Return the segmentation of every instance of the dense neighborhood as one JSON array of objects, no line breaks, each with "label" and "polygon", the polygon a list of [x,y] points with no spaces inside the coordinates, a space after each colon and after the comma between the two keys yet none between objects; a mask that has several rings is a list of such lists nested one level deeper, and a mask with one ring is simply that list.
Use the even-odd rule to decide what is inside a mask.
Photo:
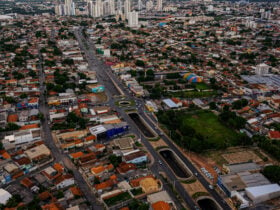
[{"label": "dense neighborhood", "polygon": [[90,1],[84,2],[67,0],[62,3],[37,1],[16,3],[12,1],[0,3],[0,75],[0,209],[6,210],[19,209],[65,210],[108,209],[151,209],[155,210],[186,209],[280,209],[280,105],[280,7],[279,3],[216,2],[208,1],[171,2],[153,1],[142,2],[118,1]]}]

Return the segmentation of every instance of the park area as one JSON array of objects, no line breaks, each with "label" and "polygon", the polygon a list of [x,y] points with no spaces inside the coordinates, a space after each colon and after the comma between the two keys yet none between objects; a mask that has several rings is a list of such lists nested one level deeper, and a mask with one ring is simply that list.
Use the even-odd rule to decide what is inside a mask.
[{"label": "park area", "polygon": [[225,146],[223,145],[228,145],[228,146],[236,144],[238,136],[238,135],[235,131],[230,128],[227,127],[221,123],[216,115],[209,111],[197,111],[196,113],[192,114],[186,114],[184,115],[183,124],[185,124],[189,126],[194,129],[197,133],[199,133],[211,144],[215,145],[219,148]]},{"label": "park area", "polygon": [[188,98],[200,98],[213,96],[217,95],[217,92],[215,91],[201,91],[193,90],[191,91],[184,91],[172,92],[168,92],[168,93],[171,97]]},{"label": "park area", "polygon": [[240,144],[241,135],[231,128],[225,125],[215,114],[210,111],[203,110],[185,111],[176,111],[171,110],[164,112],[159,112],[158,117],[159,121],[169,130],[172,138],[178,145],[186,149],[190,149],[196,152],[201,152],[210,149],[224,149],[230,146],[235,146]]}]

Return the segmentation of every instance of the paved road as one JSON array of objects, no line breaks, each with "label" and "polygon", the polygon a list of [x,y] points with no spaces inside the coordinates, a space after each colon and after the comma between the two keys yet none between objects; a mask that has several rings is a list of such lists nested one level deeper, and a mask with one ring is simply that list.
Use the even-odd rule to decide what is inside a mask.
[{"label": "paved road", "polygon": [[[187,194],[184,190],[181,185],[179,186],[180,182],[176,178],[175,176],[170,170],[167,166],[161,165],[157,162],[161,159],[159,154],[154,150],[150,143],[146,140],[132,120],[125,112],[122,108],[115,106],[115,99],[110,91],[115,88],[112,82],[111,83],[109,79],[105,86],[106,94],[108,95],[109,99],[107,103],[118,112],[121,117],[130,125],[130,130],[141,138],[142,143],[143,143],[153,157],[155,162],[150,169],[156,176],[160,178],[163,183],[165,189],[169,193],[176,204],[180,209],[183,207],[182,204],[175,196],[167,182],[160,177],[160,171],[165,172],[170,181],[176,189],[183,196],[185,201],[191,206],[195,206],[195,205],[191,198]],[[104,78],[108,79],[108,77],[104,77],[104,72],[107,67],[103,63],[99,61],[93,53],[92,54],[93,50],[89,50],[84,46],[85,40],[81,36],[76,30],[75,34],[80,44],[81,49],[84,50],[87,59],[89,63],[89,69],[96,71],[99,82],[104,84],[102,80]],[[128,95],[128,91],[124,89],[121,90],[127,94],[126,98],[133,99],[133,97]],[[122,87],[118,79],[114,78],[115,83],[116,83]],[[109,73],[110,76],[114,76],[112,75]],[[91,68],[94,66],[94,69]],[[179,190],[176,188],[180,188]]]},{"label": "paved road", "polygon": [[[106,72],[122,90],[125,94],[127,98],[136,100],[135,101],[139,104],[137,108],[139,114],[154,130],[159,136],[161,132],[156,125],[156,120],[149,117],[144,112],[144,108],[145,100],[136,98],[131,95],[126,88],[124,88],[121,82],[112,72],[110,68],[97,59],[96,55],[94,54],[95,50],[90,40],[86,40],[82,35],[81,30],[78,31],[75,31],[75,34],[80,44],[83,45],[87,42],[87,47],[82,47],[88,60],[94,67],[94,69],[99,77],[98,79],[103,79],[102,75]],[[157,165],[158,161],[162,159],[158,153],[154,149],[151,145],[143,136],[134,123],[123,110],[115,106],[113,97],[109,97],[110,99],[108,103],[117,110],[126,122],[131,126],[131,130],[140,136],[143,143],[149,151],[156,163],[152,166],[151,170],[157,174],[160,169],[165,172],[167,176],[172,182],[178,193],[184,198],[185,202],[189,205],[191,209],[195,209],[195,203],[185,190],[182,185],[168,167],[164,165]],[[163,135],[162,138],[167,144],[182,160],[189,168],[192,172],[198,174],[198,179],[202,184],[208,191],[213,198],[224,210],[231,209],[224,201],[224,200],[215,190],[211,190],[207,181],[185,156],[181,152],[169,139],[167,136]],[[113,85],[111,82],[107,82],[106,89],[108,84],[107,92],[109,96],[113,96],[110,93],[110,88],[111,90]]]},{"label": "paved road", "polygon": [[77,168],[68,157],[66,154],[62,153],[58,147],[57,147],[51,134],[51,132],[50,128],[48,124],[49,112],[48,105],[46,104],[47,100],[46,101],[46,96],[44,93],[46,89],[46,87],[44,84],[45,79],[45,75],[43,69],[43,59],[41,53],[39,53],[40,62],[39,66],[40,90],[40,104],[39,108],[40,112],[44,115],[45,120],[43,120],[41,125],[43,130],[45,143],[48,146],[52,153],[53,159],[54,157],[55,162],[62,162],[68,170],[72,171],[75,179],[76,183],[81,190],[84,194],[87,200],[91,205],[91,208],[97,210],[102,210],[103,206],[98,203],[96,198]]},{"label": "paved road", "polygon": [[[148,150],[151,155],[152,155],[155,162],[150,168],[153,173],[158,177],[160,177],[160,171],[164,172],[168,178],[170,182],[176,190],[181,196],[191,209],[195,209],[195,205],[196,205],[192,199],[185,190],[180,182],[169,168],[165,165],[160,165],[159,160],[163,161],[159,154],[157,153],[149,142],[141,133],[138,128],[132,120],[123,109],[115,105],[115,99],[110,91],[115,88],[112,82],[108,81],[105,86],[106,93],[109,97],[108,104],[116,110],[119,114],[130,126],[130,130],[134,133],[138,134],[140,137],[142,142]],[[94,49],[90,48],[93,46],[91,44],[87,47],[83,45],[88,41],[83,38],[81,33],[79,31],[75,31],[75,34],[80,44],[82,51],[83,49],[88,60],[90,69],[96,71],[98,80],[102,83],[103,76],[107,70],[107,73],[122,90],[126,94],[126,98],[133,100],[135,99],[123,86],[120,80],[113,75],[109,68],[96,58],[96,55],[94,55]],[[165,181],[161,178],[164,184],[164,189],[166,189],[175,201],[175,203],[181,206],[180,202],[174,195],[172,191]],[[90,68],[94,66],[94,69]],[[138,99],[135,100],[139,101]]]}]

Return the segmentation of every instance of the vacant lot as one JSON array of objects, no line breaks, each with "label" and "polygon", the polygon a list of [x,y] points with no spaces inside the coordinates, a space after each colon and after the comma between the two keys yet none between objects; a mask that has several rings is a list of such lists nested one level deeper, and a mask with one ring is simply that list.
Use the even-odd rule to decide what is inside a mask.
[{"label": "vacant lot", "polygon": [[195,85],[196,89],[203,90],[211,89],[207,84],[203,83],[196,83]]},{"label": "vacant lot", "polygon": [[191,127],[198,133],[202,135],[207,142],[211,145],[215,145],[216,148],[223,148],[227,146],[234,145],[237,143],[238,134],[233,130],[227,127],[221,123],[216,115],[209,111],[198,111],[192,114],[187,114],[184,116],[183,123]]},{"label": "vacant lot", "polygon": [[178,92],[169,92],[168,94],[173,97],[186,98],[200,98],[213,96],[218,94],[217,93],[216,91],[197,92],[199,91],[180,91]]},{"label": "vacant lot", "polygon": [[225,160],[230,164],[240,163],[245,162],[253,161],[254,162],[261,162],[262,160],[261,158],[256,155],[253,151],[241,151],[239,152],[230,153],[224,154],[222,155]]}]

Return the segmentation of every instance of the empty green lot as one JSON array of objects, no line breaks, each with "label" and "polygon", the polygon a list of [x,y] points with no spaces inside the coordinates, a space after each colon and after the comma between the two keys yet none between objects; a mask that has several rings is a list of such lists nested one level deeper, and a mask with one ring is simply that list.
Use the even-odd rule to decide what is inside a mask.
[{"label": "empty green lot", "polygon": [[183,124],[191,127],[198,133],[202,135],[205,139],[207,141],[212,145],[214,145],[218,148],[222,148],[226,145],[227,146],[236,145],[238,141],[238,133],[232,129],[227,127],[221,123],[216,115],[209,111],[201,111],[201,110],[191,114],[190,113],[186,113],[183,118]]}]

